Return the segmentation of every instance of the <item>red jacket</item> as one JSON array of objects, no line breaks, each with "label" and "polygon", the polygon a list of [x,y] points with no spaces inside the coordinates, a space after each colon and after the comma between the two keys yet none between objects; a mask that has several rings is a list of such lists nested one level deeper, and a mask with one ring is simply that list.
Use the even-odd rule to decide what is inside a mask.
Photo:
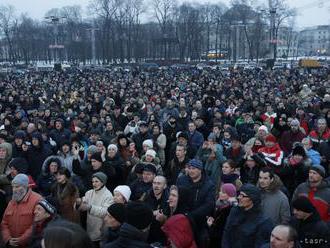
[{"label": "red jacket", "polygon": [[269,166],[273,168],[279,167],[282,163],[283,157],[284,156],[283,152],[278,144],[276,144],[272,147],[266,147],[260,148],[258,152],[263,154],[266,161]]},{"label": "red jacket", "polygon": [[169,242],[171,241],[175,246],[175,247],[186,248],[197,248],[197,246],[194,240],[193,232],[191,226],[189,219],[184,215],[183,214],[179,214],[173,216],[169,218],[163,226],[162,229],[163,230],[167,237]]},{"label": "red jacket", "polygon": [[9,203],[5,211],[1,225],[1,230],[4,241],[6,243],[12,238],[19,238],[19,247],[26,247],[32,233],[32,227],[34,215],[34,211],[35,207],[39,201],[42,197],[38,194],[29,189],[27,193],[21,202],[18,203],[12,199]]}]

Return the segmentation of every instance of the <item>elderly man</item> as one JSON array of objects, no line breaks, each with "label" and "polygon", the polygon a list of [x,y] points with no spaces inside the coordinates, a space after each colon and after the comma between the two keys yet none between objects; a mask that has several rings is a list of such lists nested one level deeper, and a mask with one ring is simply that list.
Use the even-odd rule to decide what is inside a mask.
[{"label": "elderly man", "polygon": [[277,225],[272,231],[270,238],[270,243],[263,246],[261,247],[264,248],[295,248],[297,243],[297,233],[295,229],[290,226],[286,225]]},{"label": "elderly man", "polygon": [[41,196],[28,188],[29,180],[28,176],[24,174],[18,174],[12,181],[12,188],[13,192],[12,199],[9,203],[4,214],[3,219],[1,223],[1,232],[5,243],[10,246],[15,247],[26,247],[32,233],[32,226],[34,218],[34,211],[35,207],[41,199]]}]

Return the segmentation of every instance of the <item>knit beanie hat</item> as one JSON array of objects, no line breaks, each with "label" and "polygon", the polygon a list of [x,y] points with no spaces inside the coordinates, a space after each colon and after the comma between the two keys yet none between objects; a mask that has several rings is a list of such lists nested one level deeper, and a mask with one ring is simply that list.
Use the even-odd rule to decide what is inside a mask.
[{"label": "knit beanie hat", "polygon": [[93,174],[92,178],[95,177],[99,179],[103,184],[104,186],[107,182],[107,175],[105,173],[101,172],[97,172]]},{"label": "knit beanie hat", "polygon": [[151,208],[147,205],[143,203],[135,202],[129,202],[131,203],[127,204],[126,211],[126,218],[127,216],[126,222],[131,225],[137,228],[138,229],[142,230],[146,228],[151,224],[153,217],[153,213]]},{"label": "knit beanie hat", "polygon": [[130,198],[131,194],[131,191],[129,186],[125,185],[121,185],[117,186],[114,190],[115,193],[117,191],[118,192],[125,198],[126,202],[128,202]]},{"label": "knit beanie hat", "polygon": [[254,206],[258,207],[260,205],[261,201],[261,193],[259,188],[254,185],[248,183],[246,184],[245,184],[240,188],[240,192],[244,192],[252,201],[254,205]]},{"label": "knit beanie hat", "polygon": [[148,149],[145,154],[147,156],[148,155],[154,158],[156,157],[156,152],[152,149]]},{"label": "knit beanie hat", "polygon": [[119,222],[121,223],[125,222],[126,218],[126,209],[124,204],[120,203],[115,203],[111,205],[110,205],[107,210],[110,215]]},{"label": "knit beanie hat", "polygon": [[145,140],[143,141],[143,145],[147,146],[149,148],[153,148],[153,141],[150,139]]},{"label": "knit beanie hat", "polygon": [[153,164],[149,163],[145,164],[144,165],[143,171],[148,171],[154,173],[152,174],[157,174],[157,172],[156,168]]},{"label": "knit beanie hat", "polygon": [[18,172],[19,173],[26,174],[28,171],[28,163],[26,159],[21,157],[18,157],[13,159],[9,162],[8,166],[11,167],[9,168],[14,167]]},{"label": "knit beanie hat", "polygon": [[324,167],[321,165],[313,164],[310,168],[309,170],[311,170],[315,171],[324,178],[326,175],[326,173]]},{"label": "knit beanie hat", "polygon": [[258,131],[263,130],[267,133],[268,133],[268,129],[267,126],[263,125],[259,127]]},{"label": "knit beanie hat", "polygon": [[55,215],[56,213],[57,212],[55,207],[49,202],[45,199],[43,199],[39,201],[38,204],[42,207],[43,207],[45,211],[51,215]]},{"label": "knit beanie hat", "polygon": [[17,174],[12,181],[12,184],[14,184],[22,186],[27,188],[29,184],[29,179],[27,175],[23,174]]},{"label": "knit beanie hat", "polygon": [[94,153],[91,157],[91,161],[93,159],[99,161],[99,162],[103,162],[101,155],[101,153]]},{"label": "knit beanie hat", "polygon": [[196,159],[192,159],[188,162],[188,166],[189,165],[198,169],[202,170],[203,168],[203,164],[200,160]]},{"label": "knit beanie hat", "polygon": [[226,183],[221,186],[221,191],[225,193],[230,197],[236,197],[237,193],[236,187],[232,184],[230,183]]},{"label": "knit beanie hat", "polygon": [[310,201],[307,197],[299,197],[291,203],[293,208],[301,211],[307,213],[314,213],[316,210],[312,203]]}]

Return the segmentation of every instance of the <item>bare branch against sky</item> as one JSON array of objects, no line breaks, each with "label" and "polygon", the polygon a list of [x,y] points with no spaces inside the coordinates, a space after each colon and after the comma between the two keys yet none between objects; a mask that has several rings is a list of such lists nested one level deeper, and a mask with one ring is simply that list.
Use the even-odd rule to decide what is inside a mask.
[{"label": "bare branch against sky", "polygon": [[[301,28],[310,26],[319,25],[330,24],[330,0],[286,0],[289,6],[297,9],[297,19],[296,21],[297,27]],[[90,0],[58,0],[54,1],[36,0],[1,0],[1,4],[9,4],[14,6],[18,13],[26,13],[33,18],[42,19],[47,11],[53,8],[60,8],[64,6],[73,5],[80,5],[84,11],[85,15],[90,14],[86,10]],[[228,6],[232,0],[185,0],[185,2],[198,2],[199,3],[204,2],[215,3],[222,2]],[[254,2],[263,3],[266,5],[268,1],[266,0],[254,0]],[[183,0],[178,1],[180,2],[184,2]]]}]

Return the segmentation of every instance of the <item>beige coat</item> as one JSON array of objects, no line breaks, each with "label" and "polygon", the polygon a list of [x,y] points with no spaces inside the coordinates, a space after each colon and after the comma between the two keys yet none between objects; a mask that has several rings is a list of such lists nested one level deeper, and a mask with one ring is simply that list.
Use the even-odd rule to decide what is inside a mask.
[{"label": "beige coat", "polygon": [[107,212],[107,208],[113,203],[113,196],[111,192],[104,186],[101,190],[98,191],[92,190],[87,191],[84,197],[83,196],[83,201],[87,202],[91,206],[91,210],[88,212],[87,217],[87,232],[89,235],[92,241],[97,241],[101,240],[101,238],[102,234],[101,229],[103,225],[103,219]]}]

